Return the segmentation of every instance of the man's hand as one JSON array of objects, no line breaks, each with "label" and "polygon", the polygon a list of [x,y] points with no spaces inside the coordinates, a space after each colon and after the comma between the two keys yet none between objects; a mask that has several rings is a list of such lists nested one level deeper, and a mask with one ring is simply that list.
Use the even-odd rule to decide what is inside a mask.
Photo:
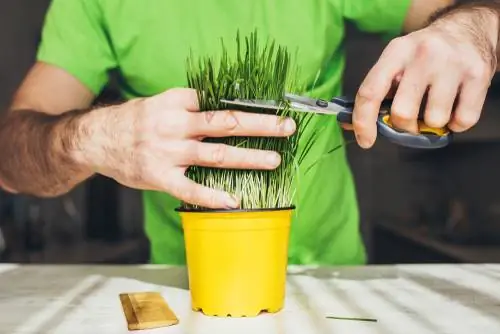
[{"label": "man's hand", "polygon": [[169,193],[185,202],[211,208],[237,208],[240,202],[229,194],[199,185],[186,178],[185,171],[191,165],[209,166],[219,168],[274,169],[280,164],[280,156],[275,152],[259,151],[201,142],[208,137],[243,136],[289,136],[295,132],[295,124],[292,119],[233,111],[200,112],[196,91],[189,89],[173,89],[152,97],[132,100],[120,105],[89,109],[94,96],[92,92],[76,78],[65,71],[52,65],[38,62],[31,70],[16,94],[10,111],[0,116],[0,187],[9,191],[41,197],[56,197],[67,192],[96,173],[108,176],[127,186]]},{"label": "man's hand", "polygon": [[[83,149],[75,152],[74,158],[95,171],[112,178],[124,185],[133,188],[166,192],[186,202],[210,208],[237,208],[240,202],[229,194],[220,191],[204,187],[188,179],[185,175],[186,168],[193,165],[221,168],[274,169],[280,164],[280,155],[274,152],[246,149],[200,141],[207,137],[246,136],[289,136],[295,132],[295,124],[292,119],[283,119],[270,115],[260,115],[243,112],[229,111],[199,112],[196,91],[189,89],[172,89],[162,94],[149,98],[132,100],[120,106],[103,111],[101,116],[89,117],[83,121],[84,128],[93,129],[94,136],[90,137],[80,145]],[[103,125],[95,130],[97,121]]]},{"label": "man's hand", "polygon": [[498,14],[487,8],[449,13],[431,24],[427,28],[393,40],[387,47],[376,64],[369,72],[359,89],[356,99],[353,117],[353,126],[358,144],[364,148],[369,148],[374,144],[377,134],[376,122],[382,100],[396,87],[391,114],[391,119],[395,127],[414,133],[417,133],[417,119],[424,94],[428,94],[425,108],[424,121],[429,127],[448,127],[455,132],[462,132],[474,126],[479,119],[486,95],[496,68],[496,51],[498,36]]}]

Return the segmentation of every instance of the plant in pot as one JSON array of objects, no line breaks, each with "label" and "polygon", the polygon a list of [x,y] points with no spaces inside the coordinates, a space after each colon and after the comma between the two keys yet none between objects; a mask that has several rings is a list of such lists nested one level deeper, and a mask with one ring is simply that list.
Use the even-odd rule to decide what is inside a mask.
[{"label": "plant in pot", "polygon": [[[241,199],[240,210],[208,209],[184,203],[177,210],[181,217],[184,233],[189,281],[193,309],[214,316],[255,316],[262,312],[278,312],[284,305],[289,234],[292,217],[295,208],[293,203],[298,186],[298,169],[315,136],[310,134],[299,150],[299,142],[312,115],[291,110],[284,102],[281,110],[248,109],[243,111],[258,113],[275,113],[280,116],[292,117],[297,125],[297,132],[288,138],[234,137],[205,139],[209,141],[240,147],[277,151],[281,154],[282,164],[273,171],[249,170],[231,170],[194,166],[188,169],[187,176],[194,181],[203,185],[229,192]],[[293,67],[288,50],[272,41],[259,46],[258,33],[254,32],[242,41],[238,34],[236,38],[236,54],[234,58],[230,57],[223,42],[220,60],[209,57],[196,60],[192,55],[188,61],[188,85],[198,91],[200,111],[227,109],[220,99],[266,99],[282,101],[285,92],[298,93],[301,89],[297,82],[298,67]]]}]

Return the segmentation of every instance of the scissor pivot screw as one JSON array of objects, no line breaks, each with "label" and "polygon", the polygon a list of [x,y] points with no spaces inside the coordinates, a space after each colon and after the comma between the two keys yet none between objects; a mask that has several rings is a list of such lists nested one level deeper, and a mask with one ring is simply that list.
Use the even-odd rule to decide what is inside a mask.
[{"label": "scissor pivot screw", "polygon": [[324,108],[328,107],[328,101],[322,100],[323,99],[319,99],[316,101],[316,105],[322,108]]}]

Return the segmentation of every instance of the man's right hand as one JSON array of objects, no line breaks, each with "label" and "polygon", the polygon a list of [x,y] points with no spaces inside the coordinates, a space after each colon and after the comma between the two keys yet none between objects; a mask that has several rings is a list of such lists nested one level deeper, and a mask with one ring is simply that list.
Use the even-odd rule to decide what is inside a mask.
[{"label": "man's right hand", "polygon": [[291,136],[295,131],[295,122],[291,119],[281,119],[277,116],[225,110],[221,111],[199,112],[196,90],[188,89],[171,89],[161,94],[148,98],[135,99],[118,106],[96,110],[81,121],[87,123],[85,128],[100,129],[87,139],[84,150],[80,150],[78,159],[96,172],[112,178],[126,186],[138,189],[166,192],[185,202],[211,208],[239,208],[239,200],[222,191],[208,188],[193,182],[185,176],[186,168],[194,165],[219,168],[244,169],[274,169],[280,165],[280,155],[275,152],[238,148],[221,144],[201,142],[208,137],[247,136]]}]

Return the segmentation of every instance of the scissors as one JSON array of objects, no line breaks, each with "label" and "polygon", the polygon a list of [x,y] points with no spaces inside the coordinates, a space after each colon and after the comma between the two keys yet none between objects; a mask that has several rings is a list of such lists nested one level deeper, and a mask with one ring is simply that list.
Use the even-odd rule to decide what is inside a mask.
[{"label": "scissors", "polygon": [[[398,145],[411,148],[424,149],[435,149],[447,146],[452,141],[452,132],[446,128],[433,128],[426,126],[422,120],[418,120],[419,134],[414,134],[396,129],[391,122],[390,117],[390,111],[392,104],[392,99],[386,99],[382,102],[377,122],[377,128],[379,133],[391,142]],[[289,103],[290,109],[301,112],[309,112],[319,114],[332,115],[336,115],[337,121],[344,124],[352,124],[352,116],[354,108],[354,99],[347,97],[335,97],[330,101],[291,94],[285,94],[285,103]],[[286,106],[282,102],[278,102],[274,100],[221,99],[220,101],[228,105],[247,107],[252,108],[281,110]]]}]

